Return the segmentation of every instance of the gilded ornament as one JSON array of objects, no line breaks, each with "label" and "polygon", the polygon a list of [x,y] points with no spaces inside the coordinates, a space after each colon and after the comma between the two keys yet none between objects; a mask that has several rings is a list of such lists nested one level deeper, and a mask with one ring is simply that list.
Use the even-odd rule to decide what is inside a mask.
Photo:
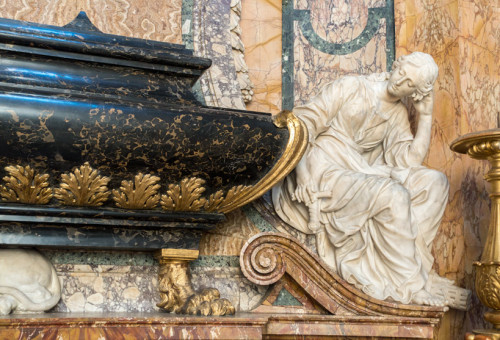
[{"label": "gilded ornament", "polygon": [[161,197],[161,205],[164,210],[183,211],[200,211],[206,204],[206,199],[201,197],[202,193],[206,190],[203,186],[205,182],[203,179],[192,177],[183,179],[180,184],[170,184],[167,193]]},{"label": "gilded ornament", "polygon": [[231,315],[235,313],[235,308],[229,300],[224,298],[220,299],[220,292],[215,288],[206,288],[199,293],[192,295],[186,302],[182,310],[183,314],[198,315],[207,316],[211,315],[216,316]]},{"label": "gilded ornament", "polygon": [[161,301],[156,306],[168,312],[181,313],[184,306],[189,297],[193,296],[194,294],[188,273],[189,261],[171,261],[163,259],[160,259],[159,280],[158,288],[160,292]]},{"label": "gilded ornament", "polygon": [[215,193],[210,195],[208,200],[206,202],[204,209],[209,212],[220,211],[224,210],[227,206],[231,204],[236,197],[246,192],[250,191],[252,187],[248,186],[239,185],[232,188],[228,191],[225,197],[222,190],[220,190]]},{"label": "gilded ornament", "polygon": [[53,195],[48,181],[49,175],[45,174],[41,175],[36,173],[30,166],[22,166],[16,165],[14,166],[8,166],[4,168],[9,174],[9,176],[2,177],[5,185],[0,186],[0,195],[3,201],[19,203],[34,204],[48,204]]},{"label": "gilded ornament", "polygon": [[179,249],[163,249],[155,253],[160,265],[159,272],[159,288],[161,300],[156,306],[166,311],[181,314],[202,315],[206,316],[211,315],[227,315],[235,313],[235,309],[229,300],[220,298],[220,294],[218,290],[214,288],[207,288],[198,293],[193,290],[188,272],[189,270],[189,261],[197,258],[199,253],[197,250]]},{"label": "gilded ornament", "polygon": [[484,305],[488,307],[496,310],[500,309],[500,265],[490,264],[483,264],[477,261],[476,266],[476,290],[479,298]]},{"label": "gilded ornament", "polygon": [[74,169],[72,173],[61,175],[61,182],[59,188],[55,189],[55,196],[62,204],[76,206],[101,206],[108,198],[110,194],[107,185],[110,181],[110,177],[100,176],[97,170],[93,169],[86,161],[84,165]]},{"label": "gilded ornament", "polygon": [[159,177],[153,175],[140,173],[135,176],[134,181],[122,181],[121,186],[119,190],[113,189],[113,198],[119,208],[128,209],[151,209],[155,208],[160,200],[160,195],[158,194],[159,184],[157,184],[160,179]]}]

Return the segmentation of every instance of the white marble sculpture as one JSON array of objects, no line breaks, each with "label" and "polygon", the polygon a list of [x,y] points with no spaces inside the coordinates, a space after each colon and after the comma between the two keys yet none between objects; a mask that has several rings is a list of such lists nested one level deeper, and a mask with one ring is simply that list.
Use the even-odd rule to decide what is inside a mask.
[{"label": "white marble sculpture", "polygon": [[[432,269],[434,259],[431,253],[431,246],[441,220],[448,197],[448,180],[441,172],[425,168],[422,163],[430,145],[433,99],[433,86],[438,74],[438,68],[431,56],[418,51],[395,61],[392,72],[365,76],[346,76],[325,86],[320,93],[307,104],[294,109],[294,114],[305,123],[309,132],[309,144],[304,156],[294,171],[273,189],[273,201],[277,213],[286,222],[302,232],[316,235],[318,252],[321,258],[347,281],[371,296],[383,300],[387,299],[404,303],[450,306],[462,309],[466,308],[469,291],[454,286],[452,281],[439,277]],[[401,99],[409,96],[418,114],[418,125],[415,137],[411,132],[407,110]]]},{"label": "white marble sculpture", "polygon": [[61,292],[60,283],[55,270],[50,261],[36,250],[14,249],[0,249],[0,315],[6,315],[12,312],[17,313],[27,313],[42,312],[50,309],[56,305],[61,296]]}]

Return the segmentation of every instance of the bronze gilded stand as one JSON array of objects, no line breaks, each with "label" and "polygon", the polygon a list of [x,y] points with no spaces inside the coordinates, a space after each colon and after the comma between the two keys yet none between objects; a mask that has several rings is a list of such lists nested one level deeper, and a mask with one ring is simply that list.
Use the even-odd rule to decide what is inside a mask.
[{"label": "bronze gilded stand", "polygon": [[485,313],[484,319],[494,325],[493,329],[481,330],[474,330],[473,333],[466,336],[466,340],[500,340],[500,128],[467,134],[452,142],[451,147],[452,150],[459,153],[467,154],[472,158],[482,160],[488,160],[491,165],[491,169],[485,176],[485,180],[491,183],[491,191],[490,195],[491,203],[491,211],[489,228],[482,256],[480,261],[474,263],[476,270],[475,286],[476,292],[481,302],[493,310]]}]

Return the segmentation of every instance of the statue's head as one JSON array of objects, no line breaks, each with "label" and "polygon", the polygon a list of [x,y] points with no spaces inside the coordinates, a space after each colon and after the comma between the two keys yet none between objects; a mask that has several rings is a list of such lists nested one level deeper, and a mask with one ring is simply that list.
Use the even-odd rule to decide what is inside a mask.
[{"label": "statue's head", "polygon": [[434,83],[437,78],[438,72],[438,67],[431,56],[425,53],[419,52],[415,52],[409,55],[400,57],[395,63],[394,61],[388,85],[388,90],[390,94],[400,98],[411,96],[414,101],[419,101],[426,96],[432,91]]}]

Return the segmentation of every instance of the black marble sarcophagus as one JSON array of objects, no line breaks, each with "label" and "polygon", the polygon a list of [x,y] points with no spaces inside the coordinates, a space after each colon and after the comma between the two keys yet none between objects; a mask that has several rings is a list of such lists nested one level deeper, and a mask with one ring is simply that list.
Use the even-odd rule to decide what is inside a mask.
[{"label": "black marble sarcophagus", "polygon": [[282,113],[274,120],[267,114],[203,106],[195,98],[190,88],[211,64],[210,60],[193,56],[192,52],[179,45],[123,37],[100,33],[82,13],[75,21],[62,28],[4,19],[0,22],[0,244],[68,246],[114,248],[196,248],[201,232],[224,218],[223,214],[243,205],[260,196],[290,172],[301,157],[307,140],[304,126],[290,113]]}]

